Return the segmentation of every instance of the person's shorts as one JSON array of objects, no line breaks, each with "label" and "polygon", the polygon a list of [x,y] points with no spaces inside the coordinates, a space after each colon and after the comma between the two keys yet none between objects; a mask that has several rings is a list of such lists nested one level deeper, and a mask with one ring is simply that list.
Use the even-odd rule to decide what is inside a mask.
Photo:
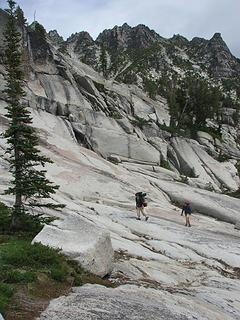
[{"label": "person's shorts", "polygon": [[192,214],[190,213],[186,213],[185,211],[185,216],[190,216]]}]

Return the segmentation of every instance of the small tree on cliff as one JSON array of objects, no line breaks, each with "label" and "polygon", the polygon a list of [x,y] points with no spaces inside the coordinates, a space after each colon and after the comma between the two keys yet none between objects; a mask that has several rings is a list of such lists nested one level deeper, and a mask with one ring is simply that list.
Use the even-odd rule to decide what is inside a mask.
[{"label": "small tree on cliff", "polygon": [[100,56],[100,68],[102,72],[104,77],[108,76],[107,75],[107,53],[105,48],[103,44],[101,47]]},{"label": "small tree on cliff", "polygon": [[13,177],[10,187],[6,190],[6,194],[11,194],[15,196],[14,206],[12,207],[11,230],[21,230],[27,213],[27,208],[31,206],[56,208],[61,206],[50,203],[41,203],[40,199],[46,199],[56,192],[58,186],[52,184],[45,176],[46,171],[37,168],[42,167],[47,163],[53,163],[50,159],[40,154],[38,147],[38,139],[35,130],[31,125],[32,119],[28,110],[20,101],[24,95],[23,84],[23,74],[21,66],[21,59],[22,55],[20,46],[21,40],[21,36],[17,28],[17,20],[15,8],[16,4],[14,0],[8,0],[9,8],[7,11],[9,16],[5,32],[5,40],[6,46],[5,50],[6,88],[4,91],[7,97],[7,113],[6,117],[9,118],[9,128],[5,131],[4,136],[7,140],[8,144],[7,153],[9,155],[8,159],[10,166],[10,171]]}]

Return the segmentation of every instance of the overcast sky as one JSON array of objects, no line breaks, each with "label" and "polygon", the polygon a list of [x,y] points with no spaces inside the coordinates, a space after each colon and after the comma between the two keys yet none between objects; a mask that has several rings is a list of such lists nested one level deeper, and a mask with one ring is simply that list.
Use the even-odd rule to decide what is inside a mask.
[{"label": "overcast sky", "polygon": [[[15,0],[23,9],[29,22],[33,22],[34,12],[36,9],[36,20],[43,24],[48,31],[52,29],[57,29],[60,35],[66,38],[73,33],[81,31],[88,31],[94,39],[103,29],[110,28],[116,25],[121,25],[125,22],[132,26],[139,24],[144,24],[153,29],[162,36],[168,38],[175,34],[180,34],[190,39],[195,36],[203,37],[207,39],[211,38],[215,32],[221,32],[223,38],[233,53],[240,58],[240,0]],[[6,0],[0,0],[1,7],[5,7]]]}]

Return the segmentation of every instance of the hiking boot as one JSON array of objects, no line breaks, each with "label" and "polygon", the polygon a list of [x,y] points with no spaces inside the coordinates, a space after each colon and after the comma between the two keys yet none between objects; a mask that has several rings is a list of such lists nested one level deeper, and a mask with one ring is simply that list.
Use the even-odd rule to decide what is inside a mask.
[{"label": "hiking boot", "polygon": [[185,226],[188,226],[186,223]]},{"label": "hiking boot", "polygon": [[191,224],[189,224],[188,227],[191,227]]},{"label": "hiking boot", "polygon": [[149,216],[145,217],[145,221],[148,221],[149,217],[147,217]]},{"label": "hiking boot", "polygon": [[140,220],[142,219],[138,217],[135,219]]}]

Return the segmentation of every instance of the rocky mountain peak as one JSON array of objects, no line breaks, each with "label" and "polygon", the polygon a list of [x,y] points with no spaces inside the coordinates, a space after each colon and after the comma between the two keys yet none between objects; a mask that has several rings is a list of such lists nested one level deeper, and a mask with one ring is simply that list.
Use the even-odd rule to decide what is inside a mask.
[{"label": "rocky mountain peak", "polygon": [[51,30],[50,32],[49,30],[48,36],[50,40],[51,40],[53,44],[60,45],[64,42],[64,41],[63,37],[58,34],[57,30]]},{"label": "rocky mountain peak", "polygon": [[212,39],[216,39],[224,41],[223,40],[221,34],[222,33],[217,32],[213,35]]},{"label": "rocky mountain peak", "polygon": [[121,26],[116,26],[112,29],[108,29],[103,31],[98,37],[96,41],[97,43],[102,44],[106,47],[112,49],[123,49],[142,48],[146,48],[150,46],[155,42],[160,41],[161,37],[154,31],[149,29],[146,25],[140,24],[135,27],[130,27],[126,22]]},{"label": "rocky mountain peak", "polygon": [[198,46],[202,45],[207,44],[208,40],[205,39],[200,37],[194,37],[190,42],[192,46]]},{"label": "rocky mountain peak", "polygon": [[189,44],[189,40],[188,39],[184,37],[179,34],[174,34],[172,38],[169,39],[171,42],[180,47],[187,46]]},{"label": "rocky mountain peak", "polygon": [[230,51],[227,45],[223,39],[221,35],[221,33],[215,33],[211,39],[209,41],[209,46],[213,48],[214,48],[219,51],[219,50],[223,50],[229,53],[230,53]]},{"label": "rocky mountain peak", "polygon": [[125,22],[122,26],[122,28],[129,29],[131,29],[131,26],[127,25],[129,24]]},{"label": "rocky mountain peak", "polygon": [[67,43],[71,43],[75,42],[77,46],[78,45],[90,45],[94,44],[94,40],[93,39],[88,32],[84,31],[82,31],[71,35],[67,40]]},{"label": "rocky mountain peak", "polygon": [[240,65],[238,61],[231,53],[227,45],[222,38],[221,33],[215,33],[212,38],[208,40],[202,38],[194,37],[190,43],[189,53],[198,63],[203,64],[207,67],[210,74],[212,76],[215,78],[229,78],[238,76],[240,72]]}]

